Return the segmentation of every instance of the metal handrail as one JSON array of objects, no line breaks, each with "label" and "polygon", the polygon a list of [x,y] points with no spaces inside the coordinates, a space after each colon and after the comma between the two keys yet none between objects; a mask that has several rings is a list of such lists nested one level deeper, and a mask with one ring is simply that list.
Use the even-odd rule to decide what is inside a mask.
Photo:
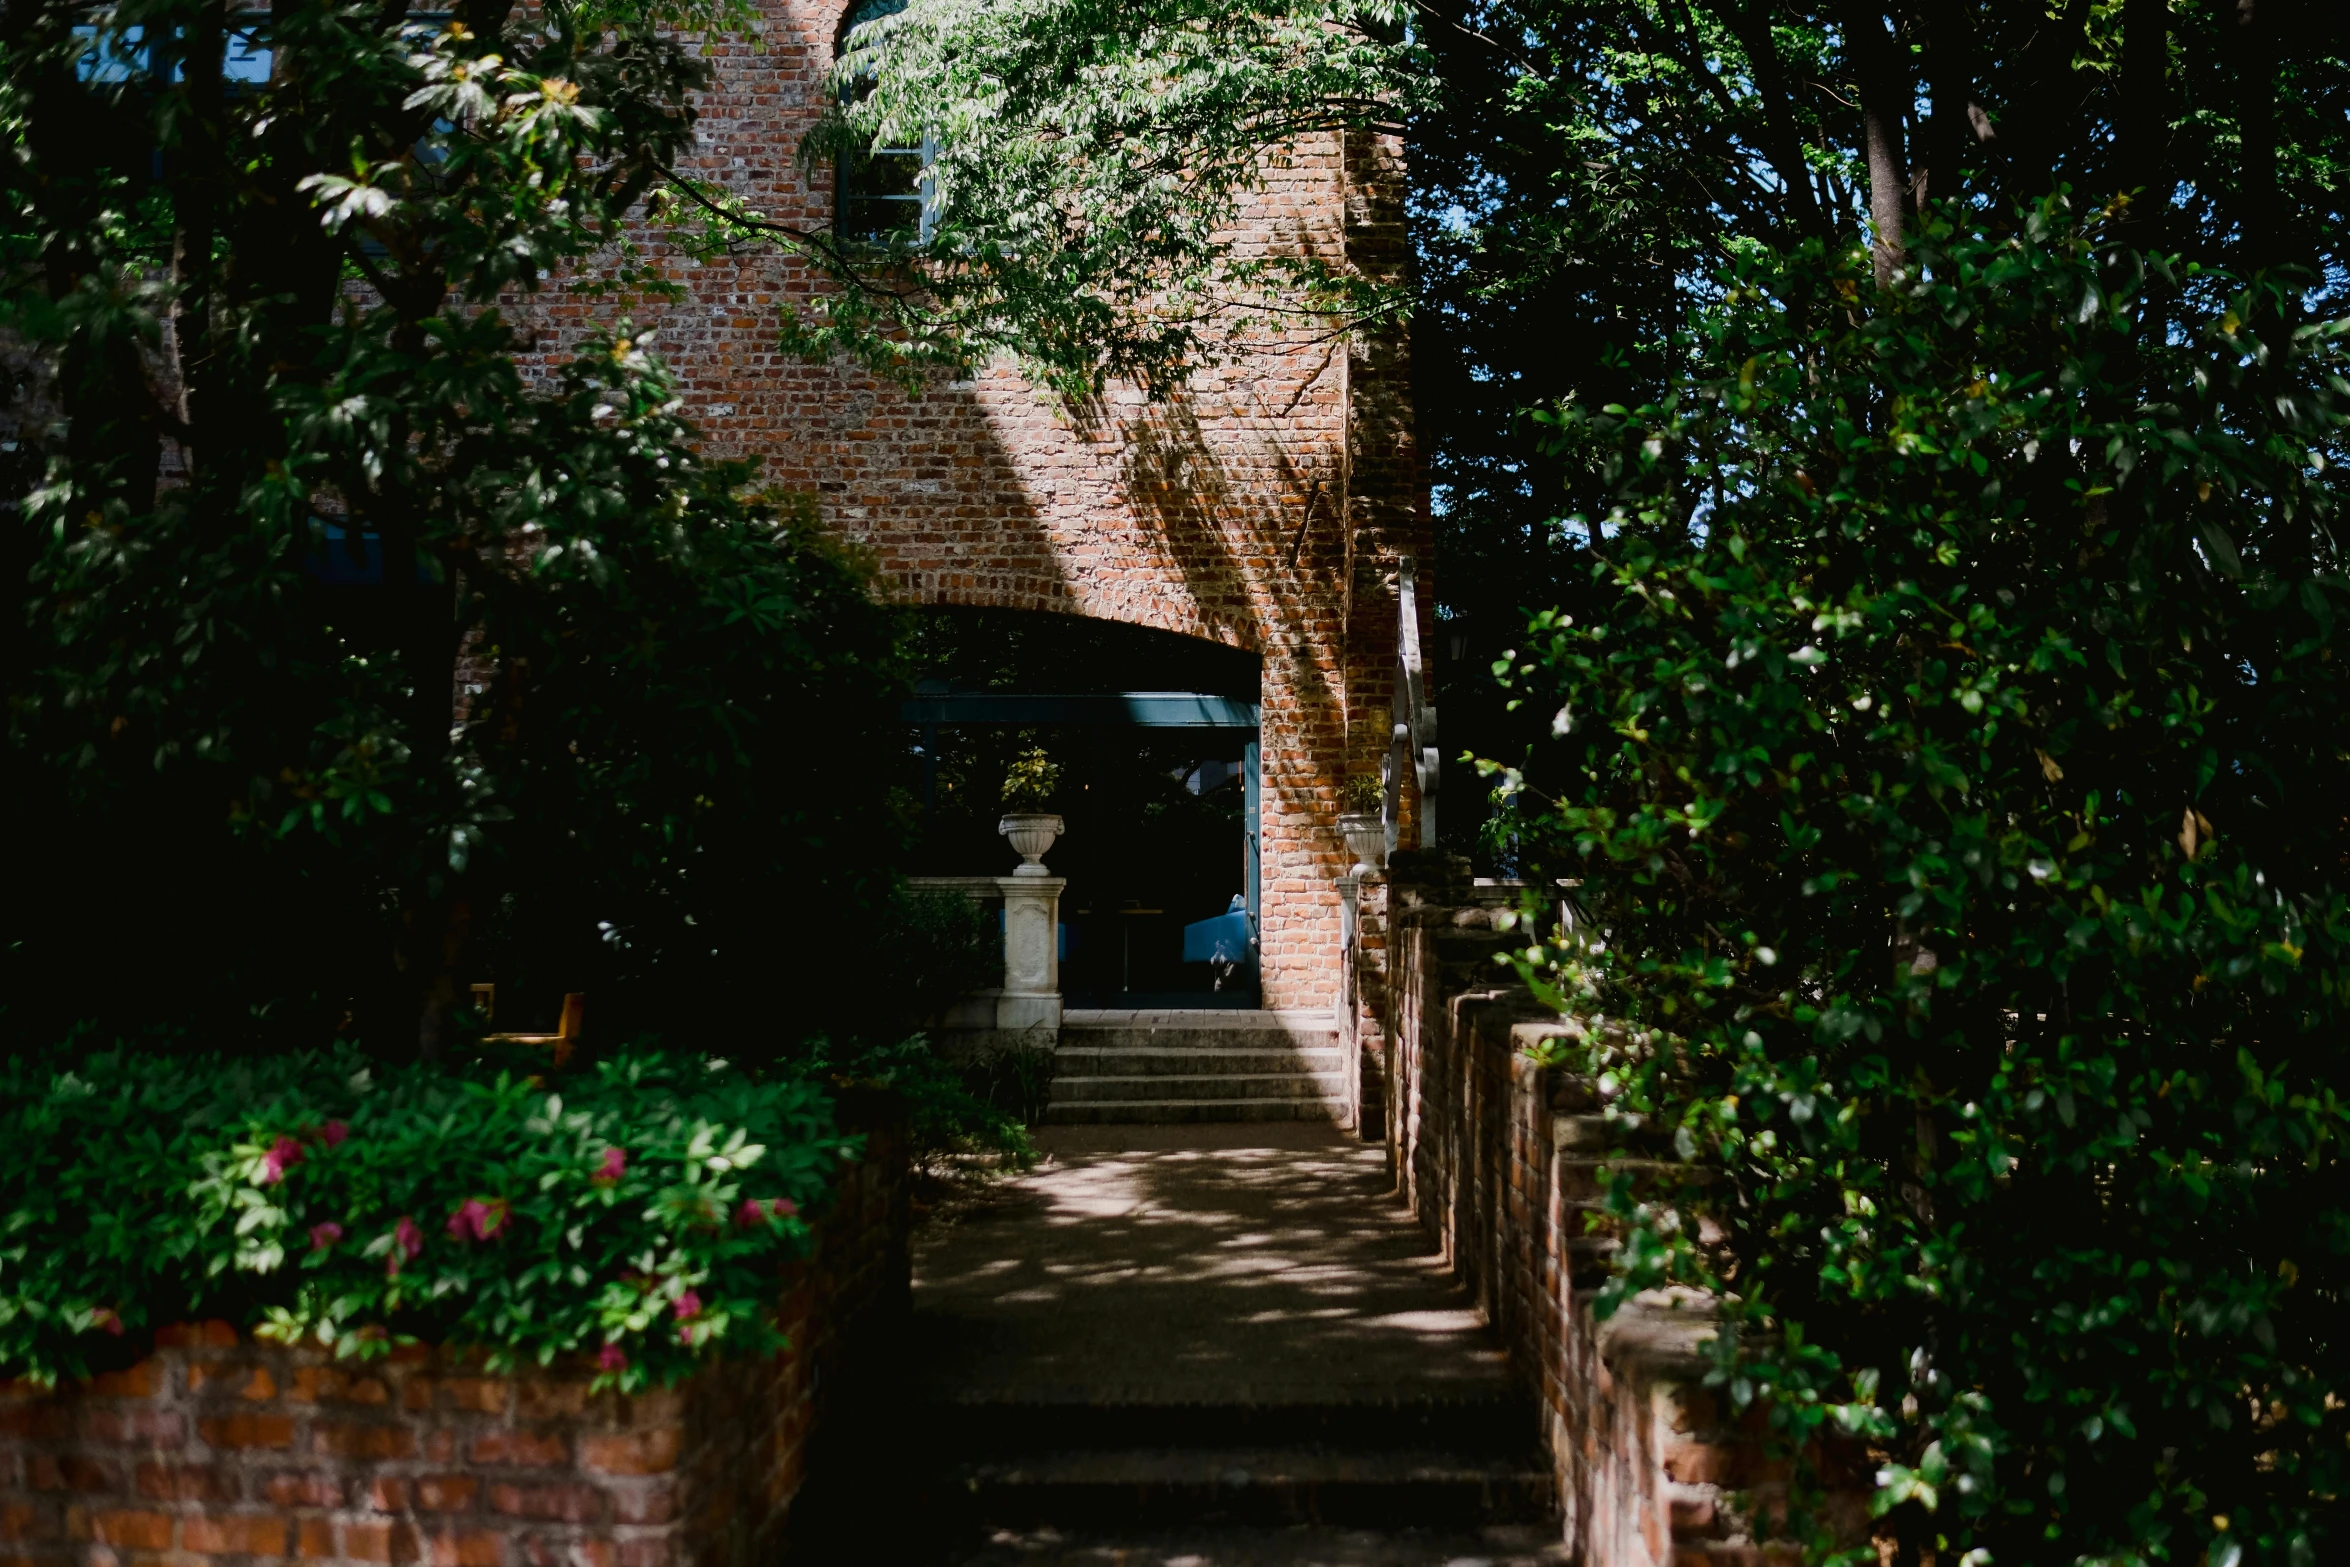
[{"label": "metal handrail", "polygon": [[1393,724],[1390,752],[1384,767],[1383,821],[1388,852],[1393,853],[1399,845],[1403,778],[1410,771],[1419,794],[1419,847],[1426,849],[1436,846],[1436,800],[1441,770],[1435,706],[1429,696],[1420,643],[1414,559],[1407,555],[1400,557],[1398,575],[1399,636],[1397,673],[1393,698]]}]

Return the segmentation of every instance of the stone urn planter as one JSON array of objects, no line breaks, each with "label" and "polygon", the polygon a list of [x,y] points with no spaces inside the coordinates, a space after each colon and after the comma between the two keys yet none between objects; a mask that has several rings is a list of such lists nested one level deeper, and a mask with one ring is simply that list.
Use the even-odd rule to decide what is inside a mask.
[{"label": "stone urn planter", "polygon": [[1049,851],[1064,829],[1063,818],[1057,814],[1037,812],[1008,812],[999,821],[999,832],[1023,858],[1024,863],[1015,870],[1016,875],[1042,876],[1050,874],[1042,863],[1042,856]]},{"label": "stone urn planter", "polygon": [[1338,824],[1348,850],[1355,862],[1353,873],[1358,875],[1383,869],[1386,851],[1385,825],[1379,813],[1346,813],[1339,816]]}]

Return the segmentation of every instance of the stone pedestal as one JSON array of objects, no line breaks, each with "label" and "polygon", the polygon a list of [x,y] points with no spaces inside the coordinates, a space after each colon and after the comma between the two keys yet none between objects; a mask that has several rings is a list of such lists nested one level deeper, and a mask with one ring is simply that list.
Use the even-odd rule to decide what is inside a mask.
[{"label": "stone pedestal", "polygon": [[1058,1029],[1063,1019],[1058,966],[1058,901],[1066,880],[1042,873],[1042,866],[995,879],[1004,899],[1004,985],[996,1000],[996,1026],[1001,1030]]}]

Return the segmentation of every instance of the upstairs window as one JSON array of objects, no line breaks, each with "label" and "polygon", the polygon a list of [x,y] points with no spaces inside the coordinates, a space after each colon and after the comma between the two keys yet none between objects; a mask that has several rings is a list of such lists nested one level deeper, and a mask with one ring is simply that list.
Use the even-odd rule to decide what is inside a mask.
[{"label": "upstairs window", "polygon": [[[868,151],[842,154],[836,170],[836,233],[844,240],[882,246],[926,242],[932,229],[931,172],[936,144],[927,136],[920,145],[876,147]],[[845,17],[836,46],[836,56],[845,50],[850,33],[859,25],[905,10],[907,0],[861,0]],[[870,82],[852,81],[844,86],[844,102],[855,102],[870,90]]]}]

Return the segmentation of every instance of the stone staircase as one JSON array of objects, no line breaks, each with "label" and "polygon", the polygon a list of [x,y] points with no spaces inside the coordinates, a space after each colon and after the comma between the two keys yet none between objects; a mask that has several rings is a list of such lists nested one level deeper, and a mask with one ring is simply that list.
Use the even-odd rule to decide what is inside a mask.
[{"label": "stone staircase", "polygon": [[989,1190],[918,1241],[912,1317],[900,1353],[869,1362],[874,1383],[836,1390],[825,1443],[792,1515],[794,1567],[1546,1567],[1571,1567],[1535,1398],[1511,1376],[1503,1351],[1424,1233],[1391,1199],[1385,1156],[1323,1120],[1250,1124],[1047,1128],[1039,1167]]},{"label": "stone staircase", "polygon": [[1198,1010],[1069,1010],[1063,1018],[1047,1120],[1051,1124],[1178,1123],[1297,1120],[1348,1122],[1351,1116],[1347,1069],[1334,1017],[1328,1011]]}]

